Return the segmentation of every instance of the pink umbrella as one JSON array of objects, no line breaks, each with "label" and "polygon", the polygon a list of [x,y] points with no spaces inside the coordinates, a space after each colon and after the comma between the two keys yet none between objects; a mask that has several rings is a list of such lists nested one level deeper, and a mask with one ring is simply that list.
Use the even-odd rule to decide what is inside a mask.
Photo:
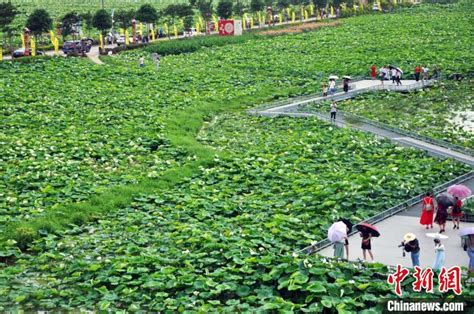
[{"label": "pink umbrella", "polygon": [[447,191],[450,194],[461,199],[464,198],[468,197],[472,194],[471,190],[467,187],[463,185],[453,185],[448,188]]}]

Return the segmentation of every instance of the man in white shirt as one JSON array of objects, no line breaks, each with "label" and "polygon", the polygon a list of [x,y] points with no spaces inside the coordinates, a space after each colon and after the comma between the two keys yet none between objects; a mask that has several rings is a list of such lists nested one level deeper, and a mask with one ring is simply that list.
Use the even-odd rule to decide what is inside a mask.
[{"label": "man in white shirt", "polygon": [[392,83],[395,83],[396,79],[396,75],[397,71],[396,68],[392,67],[390,71],[391,71],[391,75]]}]

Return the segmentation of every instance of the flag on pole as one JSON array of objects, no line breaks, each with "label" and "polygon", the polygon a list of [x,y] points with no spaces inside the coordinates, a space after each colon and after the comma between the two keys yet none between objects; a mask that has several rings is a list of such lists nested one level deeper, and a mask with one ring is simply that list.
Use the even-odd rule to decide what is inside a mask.
[{"label": "flag on pole", "polygon": [[130,43],[128,30],[126,28],[124,32],[125,40],[125,45],[129,45]]},{"label": "flag on pole", "polygon": [[153,28],[151,28],[152,41],[155,41],[155,32]]},{"label": "flag on pole", "polygon": [[4,60],[3,59],[3,50],[1,46],[0,47],[0,61]]},{"label": "flag on pole", "polygon": [[34,58],[36,55],[36,44],[34,38],[32,37],[30,41],[31,53],[31,54]]},{"label": "flag on pole", "polygon": [[174,35],[177,39],[178,35],[178,31],[176,26],[174,23],[173,28]]},{"label": "flag on pole", "polygon": [[279,20],[279,24],[282,24],[283,22],[283,15],[280,13],[278,16]]},{"label": "flag on pole", "polygon": [[333,15],[334,17],[334,10],[333,6],[331,6],[330,11],[331,18]]},{"label": "flag on pole", "polygon": [[295,12],[292,12],[292,23],[295,23],[296,17]]}]

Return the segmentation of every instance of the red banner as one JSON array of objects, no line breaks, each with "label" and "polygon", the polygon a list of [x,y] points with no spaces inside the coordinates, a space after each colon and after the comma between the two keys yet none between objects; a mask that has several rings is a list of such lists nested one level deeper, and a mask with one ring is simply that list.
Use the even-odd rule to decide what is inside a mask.
[{"label": "red banner", "polygon": [[218,24],[219,34],[221,36],[233,36],[235,31],[234,20],[219,20]]}]

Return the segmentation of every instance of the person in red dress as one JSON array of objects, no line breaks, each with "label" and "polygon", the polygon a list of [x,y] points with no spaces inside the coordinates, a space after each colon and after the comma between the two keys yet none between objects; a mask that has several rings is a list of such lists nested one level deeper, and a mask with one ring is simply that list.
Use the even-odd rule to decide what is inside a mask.
[{"label": "person in red dress", "polygon": [[376,71],[377,69],[375,65],[372,65],[371,68],[371,76],[373,80],[375,80],[377,75],[377,71]]},{"label": "person in red dress", "polygon": [[[459,229],[460,219],[461,215],[462,217],[462,212],[461,208],[462,206],[462,201],[457,197],[455,197],[455,205],[454,205],[452,210],[451,213],[453,224],[454,224],[453,229]],[[456,223],[457,221],[457,225]]]},{"label": "person in red dress", "polygon": [[422,201],[422,211],[420,219],[420,224],[422,225],[426,225],[426,229],[433,228],[434,203],[433,200],[432,196],[430,192],[427,192],[425,196]]},{"label": "person in red dress", "polygon": [[418,64],[415,68],[415,78],[417,82],[418,82],[420,78],[421,68]]}]

